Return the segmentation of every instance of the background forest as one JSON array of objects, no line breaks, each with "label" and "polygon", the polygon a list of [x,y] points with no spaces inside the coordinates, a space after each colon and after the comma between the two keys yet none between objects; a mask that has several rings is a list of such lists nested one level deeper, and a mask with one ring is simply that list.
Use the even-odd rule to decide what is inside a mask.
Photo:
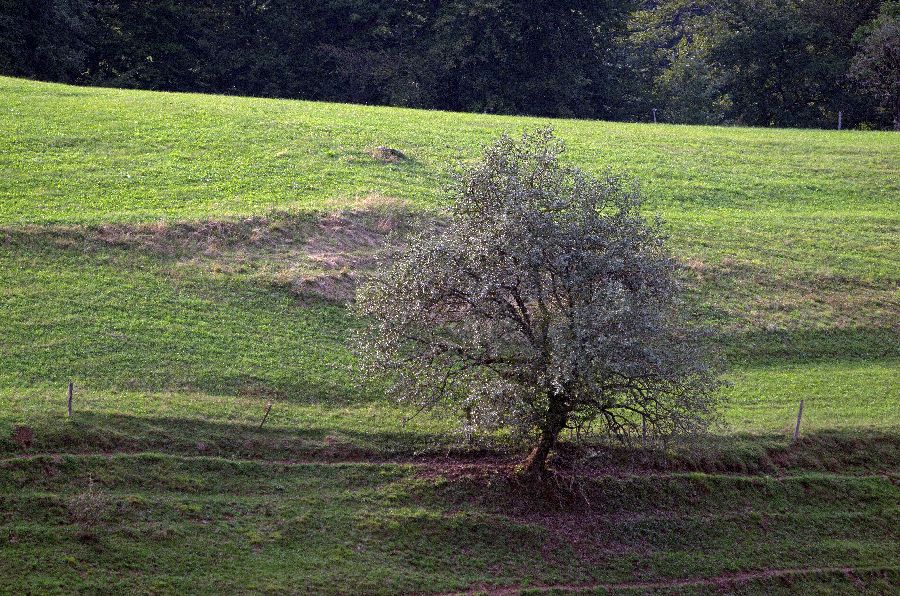
[{"label": "background forest", "polygon": [[845,127],[895,128],[900,118],[898,24],[900,2],[873,0],[671,0],[621,2],[610,0],[305,0],[0,0],[0,73],[75,84],[294,98],[479,112],[646,121],[656,117],[665,122],[833,128],[841,111]]}]

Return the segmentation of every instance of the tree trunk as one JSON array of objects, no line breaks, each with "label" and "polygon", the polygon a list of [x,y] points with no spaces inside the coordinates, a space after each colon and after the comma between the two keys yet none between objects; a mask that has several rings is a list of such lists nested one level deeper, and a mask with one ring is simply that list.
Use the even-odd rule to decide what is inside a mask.
[{"label": "tree trunk", "polygon": [[568,414],[565,405],[566,401],[558,396],[553,395],[550,399],[550,403],[541,432],[539,442],[530,453],[523,463],[522,472],[525,477],[536,480],[542,478],[546,470],[546,460],[556,444],[558,436],[565,426]]},{"label": "tree trunk", "polygon": [[551,430],[543,430],[539,442],[530,453],[523,463],[522,472],[525,477],[536,479],[540,479],[546,470],[546,461],[550,453],[555,445],[558,433]]}]

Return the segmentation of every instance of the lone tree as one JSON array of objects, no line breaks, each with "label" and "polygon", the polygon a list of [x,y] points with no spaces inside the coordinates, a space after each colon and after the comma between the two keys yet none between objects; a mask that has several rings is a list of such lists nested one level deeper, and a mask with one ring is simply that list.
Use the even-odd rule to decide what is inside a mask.
[{"label": "lone tree", "polygon": [[641,217],[639,192],[615,177],[596,179],[557,160],[564,147],[549,130],[540,130],[517,141],[505,135],[485,150],[481,159],[460,175],[458,193],[446,223],[414,238],[394,263],[361,288],[355,309],[371,323],[357,337],[362,358],[372,372],[392,378],[395,397],[424,409],[442,404],[458,407],[469,426],[485,429],[508,428],[534,446],[523,465],[523,473],[539,478],[562,430],[599,422],[600,428],[625,441],[642,434],[667,436],[704,430],[715,416],[717,376],[705,357],[701,332],[686,322],[679,304],[675,262],[666,250],[660,224]]}]

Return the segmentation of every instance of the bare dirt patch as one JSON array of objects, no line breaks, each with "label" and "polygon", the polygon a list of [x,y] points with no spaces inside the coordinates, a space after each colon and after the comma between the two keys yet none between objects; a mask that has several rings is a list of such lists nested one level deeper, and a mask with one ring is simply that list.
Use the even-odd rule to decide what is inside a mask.
[{"label": "bare dirt patch", "polygon": [[4,230],[6,243],[48,242],[61,249],[92,251],[116,248],[148,254],[164,259],[174,273],[190,275],[199,272],[215,275],[241,275],[287,289],[299,297],[344,302],[352,299],[359,281],[390,255],[409,233],[416,229],[432,216],[413,211],[400,201],[377,195],[370,195],[360,199],[353,208],[331,212],[277,212],[264,216],[254,216],[221,221],[183,222],[162,221],[144,224],[107,224],[96,226],[34,226]]},{"label": "bare dirt patch", "polygon": [[19,425],[13,429],[12,436],[14,442],[22,449],[27,449],[34,443],[34,432],[29,426]]}]

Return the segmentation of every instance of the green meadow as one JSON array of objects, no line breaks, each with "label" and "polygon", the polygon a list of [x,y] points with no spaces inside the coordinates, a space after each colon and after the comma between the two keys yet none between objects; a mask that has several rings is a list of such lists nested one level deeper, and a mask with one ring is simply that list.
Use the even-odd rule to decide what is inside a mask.
[{"label": "green meadow", "polygon": [[[553,587],[566,591],[612,591],[885,592],[898,583],[900,416],[900,135],[893,133],[653,125],[464,114],[294,101],[85,88],[0,78],[0,592],[146,591],[153,592],[435,592]],[[354,325],[343,294],[320,291],[344,283],[381,239],[381,226],[401,216],[428,217],[446,201],[452,170],[497,136],[551,124],[567,145],[566,159],[596,174],[623,174],[643,188],[647,212],[662,215],[683,268],[689,307],[723,329],[722,350],[728,366],[723,424],[698,444],[676,445],[665,459],[611,446],[599,449],[596,468],[569,502],[523,503],[502,472],[519,455],[498,436],[476,446],[461,444],[452,419],[444,413],[415,416],[388,401],[380,385],[357,375],[347,341]],[[402,150],[410,159],[388,164],[371,156],[380,144]],[[805,402],[800,442],[790,442],[801,398]],[[66,385],[75,383],[74,416],[66,417]]]}]

